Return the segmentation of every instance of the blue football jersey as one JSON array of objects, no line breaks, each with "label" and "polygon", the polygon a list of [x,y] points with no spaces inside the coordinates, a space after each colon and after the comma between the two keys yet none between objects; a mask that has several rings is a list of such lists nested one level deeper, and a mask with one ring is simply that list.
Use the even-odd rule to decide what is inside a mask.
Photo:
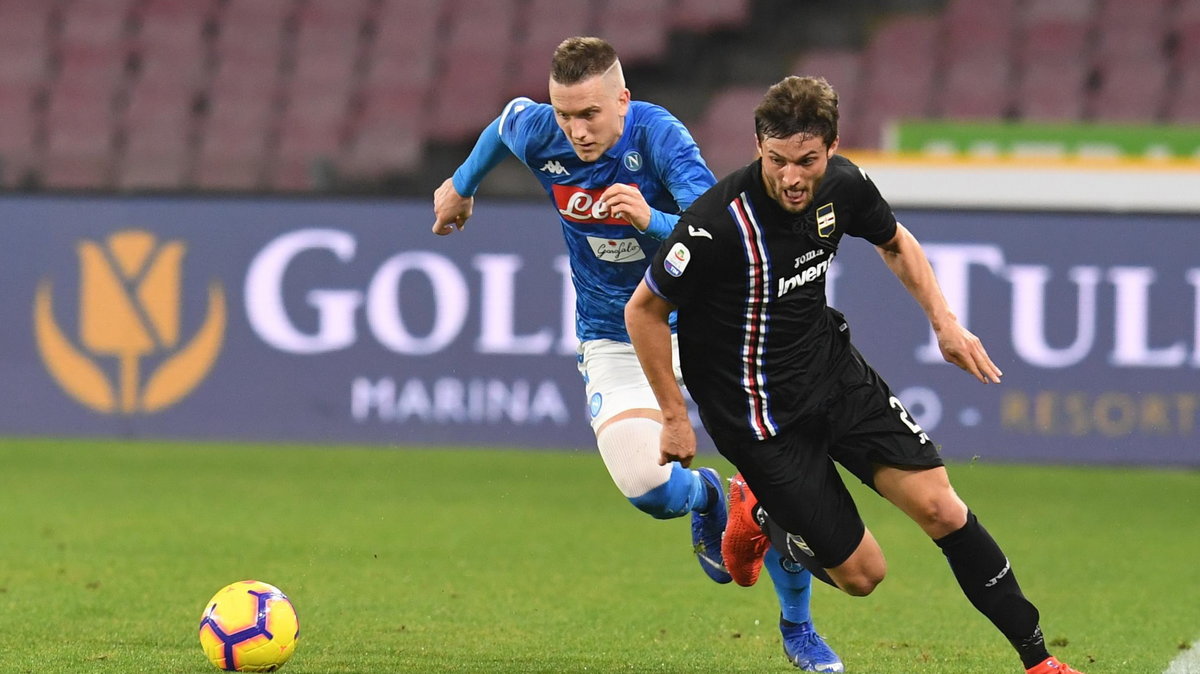
[{"label": "blue football jersey", "polygon": [[576,331],[579,341],[601,338],[629,342],[624,322],[624,307],[662,242],[625,221],[611,216],[598,199],[608,186],[621,182],[637,187],[652,209],[669,215],[664,224],[658,214],[665,238],[679,213],[716,182],[701,156],[697,145],[684,125],[664,108],[647,102],[631,101],[621,137],[598,161],[581,161],[556,121],[553,106],[518,97],[506,106],[497,121],[500,141],[537,176],[557,212],[567,247],[576,296]]}]

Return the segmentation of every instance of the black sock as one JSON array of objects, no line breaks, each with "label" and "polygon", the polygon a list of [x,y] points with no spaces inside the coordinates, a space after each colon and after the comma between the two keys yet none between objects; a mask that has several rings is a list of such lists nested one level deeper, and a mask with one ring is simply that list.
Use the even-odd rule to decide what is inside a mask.
[{"label": "black sock", "polygon": [[972,512],[968,512],[966,524],[960,529],[935,541],[946,557],[956,578],[969,601],[997,627],[1016,649],[1027,669],[1049,657],[1039,625],[1039,613],[1035,606],[1025,598],[1006,557],[998,545]]},{"label": "black sock", "polygon": [[836,588],[838,587],[812,553],[798,544],[795,537],[790,535],[769,517],[761,505],[754,505],[753,514],[763,531],[769,538],[773,547],[782,553],[783,557],[799,564],[812,573],[814,577]]}]

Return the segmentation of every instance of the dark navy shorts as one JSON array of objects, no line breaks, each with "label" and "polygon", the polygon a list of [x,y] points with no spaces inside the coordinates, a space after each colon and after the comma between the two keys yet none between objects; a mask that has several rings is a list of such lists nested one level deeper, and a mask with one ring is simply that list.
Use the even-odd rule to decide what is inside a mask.
[{"label": "dark navy shorts", "polygon": [[765,442],[746,439],[716,438],[719,451],[735,465],[773,521],[787,532],[800,539],[796,544],[809,550],[825,569],[842,564],[860,544],[866,529],[851,496],[835,466],[834,460],[874,490],[874,472],[879,465],[923,470],[944,465],[933,442],[910,415],[885,382],[852,347],[850,357],[845,360],[827,399],[816,407],[821,410],[789,425]]}]

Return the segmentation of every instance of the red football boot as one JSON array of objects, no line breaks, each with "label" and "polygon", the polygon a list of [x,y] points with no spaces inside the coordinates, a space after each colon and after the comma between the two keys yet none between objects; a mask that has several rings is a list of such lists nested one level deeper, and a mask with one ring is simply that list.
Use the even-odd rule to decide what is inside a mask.
[{"label": "red football boot", "polygon": [[1026,670],[1027,674],[1083,674],[1083,673],[1059,661],[1054,657],[1049,657],[1033,667]]},{"label": "red football boot", "polygon": [[722,554],[727,570],[738,585],[747,587],[755,584],[760,574],[764,556],[770,545],[769,539],[762,531],[753,513],[758,501],[739,472],[730,479],[729,496],[729,511],[728,520],[722,540]]}]

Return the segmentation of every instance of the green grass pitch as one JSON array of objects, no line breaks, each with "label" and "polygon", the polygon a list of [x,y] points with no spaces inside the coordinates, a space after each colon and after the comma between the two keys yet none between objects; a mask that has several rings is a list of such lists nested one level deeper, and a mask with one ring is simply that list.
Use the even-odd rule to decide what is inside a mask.
[{"label": "green grass pitch", "polygon": [[[284,672],[785,672],[794,671],[780,655],[774,595],[764,583],[749,589],[713,584],[703,576],[689,551],[687,519],[659,523],[637,512],[618,495],[594,450],[554,452],[253,446],[101,441],[0,440],[0,672],[43,674],[90,672],[212,672],[198,645],[197,624],[206,599],[225,584],[250,577],[276,584],[291,596],[302,620],[301,642]],[[955,486],[1005,548],[1027,593],[1042,608],[1043,626],[1056,654],[1090,674],[1161,671],[1200,635],[1200,474],[1194,471],[1002,466],[979,463],[951,465]],[[888,554],[890,576],[870,598],[852,598],[820,585],[813,599],[816,622],[852,672],[1017,673],[1021,667],[1007,644],[964,600],[937,548],[895,509],[855,483],[861,512]],[[705,455],[698,462],[730,470],[717,456]]]}]

